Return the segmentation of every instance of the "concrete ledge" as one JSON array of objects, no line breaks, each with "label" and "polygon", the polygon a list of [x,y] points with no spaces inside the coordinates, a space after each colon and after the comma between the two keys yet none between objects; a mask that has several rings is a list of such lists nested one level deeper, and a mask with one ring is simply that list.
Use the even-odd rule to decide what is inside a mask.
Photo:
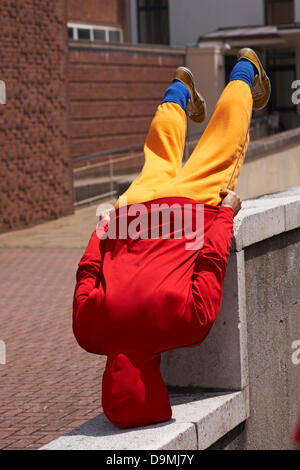
[{"label": "concrete ledge", "polygon": [[79,427],[65,436],[59,438],[42,447],[41,450],[199,450],[206,449],[224,435],[246,419],[249,415],[249,403],[248,390],[228,393],[228,392],[190,394],[170,394],[173,413],[172,419],[168,422],[136,429],[122,430],[117,428],[108,421],[103,413]]},{"label": "concrete ledge", "polygon": [[170,56],[174,55],[179,56],[185,56],[186,48],[183,46],[171,46],[167,45],[145,44],[119,43],[107,43],[103,42],[99,43],[91,41],[69,40],[69,49],[72,50],[99,51],[121,53],[131,53],[147,55],[147,54],[164,55]]},{"label": "concrete ledge", "polygon": [[[242,209],[234,220],[234,235],[232,243],[232,251],[240,251],[244,248],[251,245],[276,235],[300,227],[300,187],[296,187],[285,191],[257,197],[243,201]],[[129,186],[136,176],[132,174],[132,177],[122,179],[117,182],[117,196],[119,197]]]},{"label": "concrete ledge", "polygon": [[250,199],[243,202],[243,208],[234,220],[234,236],[232,246],[232,251],[239,251],[246,247],[276,235],[293,229],[299,227],[300,223],[300,187],[292,188],[286,191],[259,197],[254,199]]},{"label": "concrete ledge", "polygon": [[248,384],[247,330],[246,325],[246,313],[244,251],[230,254],[224,284],[222,304],[221,309],[211,331],[203,343],[193,348],[179,348],[165,352],[162,356],[161,367],[162,376],[167,386],[192,390],[196,389],[225,390],[240,390],[245,388]]},{"label": "concrete ledge", "polygon": [[291,145],[300,144],[300,128],[296,128],[291,130],[290,130],[279,133],[250,142],[249,147],[247,151],[247,159],[252,158],[263,155],[263,154],[273,152],[271,151],[276,151],[280,148],[285,147]]},{"label": "concrete ledge", "polygon": [[161,369],[164,380],[168,386],[208,389],[239,390],[245,388],[249,382],[247,332],[246,280],[245,275],[244,248],[279,234],[300,226],[300,188],[295,188],[287,191],[250,200],[243,202],[243,208],[234,220],[234,235],[225,278],[222,303],[220,311],[212,329],[205,341],[195,348],[180,348],[165,352],[162,357]]}]

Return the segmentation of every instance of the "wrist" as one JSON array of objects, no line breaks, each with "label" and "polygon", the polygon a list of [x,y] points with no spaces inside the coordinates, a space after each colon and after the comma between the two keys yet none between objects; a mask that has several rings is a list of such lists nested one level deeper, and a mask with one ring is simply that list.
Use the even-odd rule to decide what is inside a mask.
[{"label": "wrist", "polygon": [[229,205],[226,204],[222,205],[219,207],[225,210],[223,211],[226,212],[229,214],[233,215],[233,217],[236,215],[234,210],[232,206],[228,204]]}]

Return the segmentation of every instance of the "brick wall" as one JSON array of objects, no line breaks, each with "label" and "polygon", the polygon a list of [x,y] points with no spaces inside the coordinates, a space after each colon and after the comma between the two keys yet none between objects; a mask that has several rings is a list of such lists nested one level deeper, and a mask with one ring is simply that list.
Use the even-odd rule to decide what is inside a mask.
[{"label": "brick wall", "polygon": [[143,143],[156,108],[163,96],[165,88],[170,84],[176,67],[184,64],[185,56],[184,48],[156,47],[119,45],[90,45],[74,42],[70,46],[70,58],[69,75],[70,79],[69,92],[71,107],[71,154],[72,158]]},{"label": "brick wall", "polygon": [[73,212],[73,185],[69,147],[68,126],[67,76],[68,46],[66,28],[66,6],[64,0],[50,2],[46,0],[2,0],[0,4],[0,42],[1,46],[0,79],[6,82],[7,96],[7,105],[0,105],[0,172],[1,176],[0,193],[0,231],[31,225],[52,218]]},{"label": "brick wall", "polygon": [[68,20],[78,21],[90,23],[99,23],[104,25],[119,26],[123,24],[123,16],[124,0],[84,0],[86,1],[78,0],[67,0],[68,14]]}]

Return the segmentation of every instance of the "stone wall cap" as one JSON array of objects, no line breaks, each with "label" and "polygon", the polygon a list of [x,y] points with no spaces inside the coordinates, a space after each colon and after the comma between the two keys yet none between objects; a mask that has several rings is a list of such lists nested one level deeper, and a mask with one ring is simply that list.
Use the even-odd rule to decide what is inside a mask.
[{"label": "stone wall cap", "polygon": [[228,432],[247,419],[249,415],[249,398],[248,389],[242,391],[228,392],[184,393],[170,394],[173,411],[173,415],[170,421],[149,426],[125,430],[120,430],[108,421],[103,413],[80,426],[66,435],[59,438],[40,448],[40,450],[195,450],[207,448]]},{"label": "stone wall cap", "polygon": [[258,156],[262,156],[266,153],[273,152],[278,150],[283,147],[287,146],[292,145],[299,141],[300,144],[300,127],[286,131],[279,133],[250,142],[247,152],[246,159],[251,159]]},{"label": "stone wall cap", "polygon": [[234,235],[231,247],[232,251],[239,251],[246,247],[281,233],[300,227],[300,187],[295,187],[285,191],[262,196],[244,201],[242,205],[242,209],[234,219]]},{"label": "stone wall cap", "polygon": [[75,40],[69,40],[69,49],[72,50],[99,51],[122,53],[128,52],[132,53],[145,54],[149,54],[177,55],[186,55],[186,47],[184,46],[154,45],[156,44],[140,44],[124,43],[94,42]]}]

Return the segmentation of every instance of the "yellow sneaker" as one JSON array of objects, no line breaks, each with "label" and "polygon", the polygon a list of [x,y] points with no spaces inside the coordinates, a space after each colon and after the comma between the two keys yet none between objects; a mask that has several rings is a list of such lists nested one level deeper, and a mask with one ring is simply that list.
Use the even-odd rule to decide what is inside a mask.
[{"label": "yellow sneaker", "polygon": [[188,116],[195,122],[199,122],[199,123],[204,121],[206,116],[206,103],[204,99],[201,95],[196,89],[193,75],[191,71],[186,67],[181,66],[176,69],[174,78],[180,81],[187,86],[191,94],[190,99],[185,111]]},{"label": "yellow sneaker", "polygon": [[255,65],[258,71],[258,75],[255,76],[253,84],[251,89],[253,100],[253,109],[258,110],[263,109],[267,104],[269,100],[271,92],[271,86],[270,81],[266,74],[260,61],[256,53],[252,49],[248,48],[242,48],[238,53],[237,57],[238,61],[242,59],[246,59]]}]

